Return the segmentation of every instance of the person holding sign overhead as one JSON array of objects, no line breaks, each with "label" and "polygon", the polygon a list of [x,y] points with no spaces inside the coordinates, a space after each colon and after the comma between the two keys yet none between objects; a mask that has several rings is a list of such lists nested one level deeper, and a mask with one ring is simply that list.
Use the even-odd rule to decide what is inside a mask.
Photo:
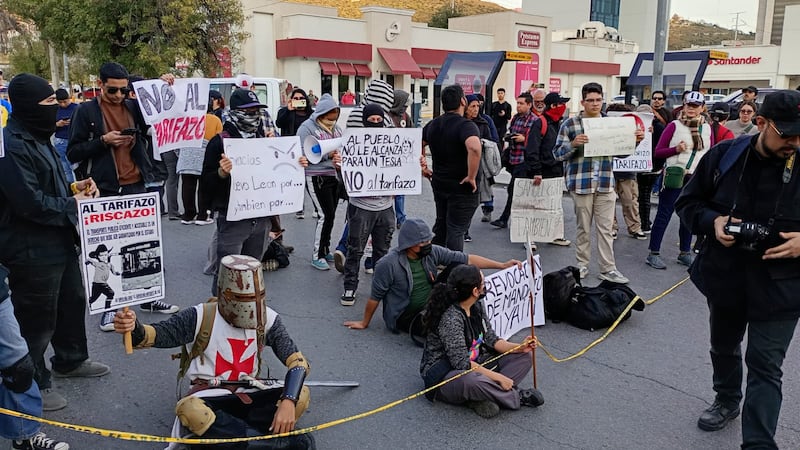
[{"label": "person holding sign overhead", "polygon": [[[660,249],[664,234],[675,209],[675,203],[685,184],[691,177],[700,161],[710,148],[716,144],[714,133],[702,114],[706,102],[701,92],[693,91],[685,95],[682,109],[677,119],[668,124],[661,136],[655,150],[655,158],[666,158],[662,188],[659,197],[658,209],[652,228],[649,248],[650,252],[646,259],[646,264],[656,269],[666,269],[667,267],[660,255]],[[692,233],[682,222],[679,228],[679,255],[676,262],[689,267],[695,259],[691,249]]]},{"label": "person holding sign overhead", "polygon": [[[577,223],[576,255],[581,279],[586,277],[591,256],[591,226],[594,221],[597,232],[600,272],[599,279],[623,284],[628,283],[628,279],[617,270],[614,256],[612,230],[616,198],[612,156],[602,156],[588,157],[584,156],[584,145],[588,143],[590,138],[584,131],[582,119],[602,117],[603,89],[600,84],[592,82],[583,85],[581,105],[585,109],[576,116],[565,120],[560,129],[553,152],[554,156],[557,160],[566,162],[566,185],[573,198]],[[637,130],[631,140],[641,141],[644,136],[643,130]]]}]

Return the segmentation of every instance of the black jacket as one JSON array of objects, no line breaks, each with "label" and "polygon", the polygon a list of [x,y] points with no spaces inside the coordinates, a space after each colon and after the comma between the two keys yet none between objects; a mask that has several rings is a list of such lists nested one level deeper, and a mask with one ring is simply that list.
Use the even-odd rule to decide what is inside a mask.
[{"label": "black jacket", "polygon": [[[75,111],[71,121],[69,142],[67,149],[67,158],[74,163],[79,163],[79,167],[76,171],[76,176],[80,179],[92,177],[99,188],[101,196],[118,195],[120,189],[115,161],[111,148],[102,143],[101,136],[107,132],[99,104],[99,97],[90,101],[82,103]],[[145,137],[148,127],[145,123],[136,101],[132,100],[125,100],[125,104],[133,117],[135,125],[139,130],[136,141],[132,150],[132,158],[139,170],[145,183],[153,180],[151,165],[146,154],[148,147]]]},{"label": "black jacket", "polygon": [[0,233],[0,262],[7,265],[34,265],[59,264],[77,256],[76,247],[79,243],[76,227],[77,223],[77,202],[72,196],[58,155],[50,142],[37,140],[20,125],[12,115],[3,131],[5,157],[0,158]]},{"label": "black jacket", "polygon": [[[9,274],[9,270],[4,266],[0,263],[0,303],[6,300],[9,296],[9,288],[7,278]],[[4,323],[3,326],[7,326]]]},{"label": "black jacket", "polygon": [[297,114],[297,110],[289,110],[288,107],[282,107],[278,112],[275,123],[280,129],[280,133],[282,137],[295,136],[301,124],[310,117],[313,111],[310,107],[306,108],[307,114],[305,116]]},{"label": "black jacket", "polygon": [[[800,167],[795,163],[789,183],[783,184],[784,161],[762,159],[752,147],[759,135],[724,141],[711,149],[701,160],[694,174],[684,188],[676,203],[676,210],[682,221],[694,234],[706,237],[699,255],[690,270],[692,280],[711,302],[727,307],[745,309],[751,320],[782,320],[800,317],[800,259],[761,260],[764,251],[785,242],[778,232],[800,231]],[[721,245],[715,237],[714,224],[715,217],[729,215],[735,202],[737,206],[731,216],[766,226],[774,216],[774,223],[767,238],[759,242],[755,250],[747,250],[738,245],[728,248]],[[750,140],[750,144],[727,172],[720,174],[719,165],[724,154],[734,143]]]},{"label": "black jacket", "polygon": [[[532,177],[539,175],[546,179],[551,178],[563,177],[564,173],[563,164],[561,161],[557,161],[553,155],[553,151],[560,127],[560,121],[554,121],[546,114],[533,121],[529,132],[527,145],[525,151],[526,155],[525,160],[528,167],[528,176]],[[542,135],[542,120],[546,120],[546,130],[544,135]]]},{"label": "black jacket", "polygon": [[[200,188],[206,197],[211,199],[211,204],[212,210],[226,214],[230,195],[231,183],[231,176],[223,178],[218,174],[219,162],[224,151],[223,138],[242,138],[241,134],[237,128],[230,122],[225,122],[221,133],[213,137],[207,144],[204,159],[200,183]],[[258,127],[257,137],[261,138],[265,137],[263,127]]]}]

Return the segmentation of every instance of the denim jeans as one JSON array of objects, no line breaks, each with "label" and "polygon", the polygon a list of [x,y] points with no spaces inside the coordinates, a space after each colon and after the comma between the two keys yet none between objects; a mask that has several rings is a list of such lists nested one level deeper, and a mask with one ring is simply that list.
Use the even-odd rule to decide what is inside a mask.
[{"label": "denim jeans", "polygon": [[[674,188],[664,188],[659,195],[659,203],[655,219],[652,226],[649,249],[654,252],[660,251],[661,244],[667,227],[674,212],[675,208],[675,203],[682,190]],[[681,221],[679,228],[679,247],[681,252],[689,252],[691,248],[692,235],[690,230],[684,226]]]},{"label": "denim jeans", "polygon": [[217,218],[217,233],[216,264],[217,270],[214,275],[211,291],[215,297],[217,293],[218,271],[221,259],[227,255],[236,254],[246,255],[261,260],[264,251],[268,218],[245,219],[238,221],[227,221],[225,214],[220,213]]},{"label": "denim jeans", "polygon": [[167,207],[167,211],[170,217],[179,217],[178,190],[179,178],[176,172],[178,157],[175,151],[173,150],[161,154],[162,159],[167,169],[168,175],[164,185]]},{"label": "denim jeans", "polygon": [[68,372],[75,369],[88,358],[85,324],[86,299],[77,256],[64,263],[32,266],[10,265],[9,285],[13,292],[12,299],[15,314],[20,326],[21,333],[27,343],[36,371],[34,379],[42,389],[51,388],[51,374],[45,365],[44,354],[49,344],[54,348],[54,355],[51,359],[52,368],[60,372]]},{"label": "denim jeans", "polygon": [[372,259],[374,264],[388,252],[390,246],[395,224],[395,213],[391,207],[381,211],[369,211],[350,204],[347,211],[349,230],[347,244],[347,253],[344,271],[344,290],[356,290],[358,286],[359,263],[363,255],[364,248],[370,235],[372,235],[373,255]]},{"label": "denim jeans", "polygon": [[72,166],[66,156],[66,151],[68,144],[68,140],[60,138],[54,138],[54,146],[57,151],[61,163],[68,182],[71,183],[75,181],[75,176],[73,171]]},{"label": "denim jeans", "polygon": [[405,196],[401,195],[394,196],[394,210],[396,217],[396,224],[399,228],[406,220],[406,216],[404,207],[405,203]]},{"label": "denim jeans", "polygon": [[464,244],[464,236],[469,227],[473,215],[479,204],[479,196],[477,192],[468,194],[441,192],[441,190],[434,190],[434,199],[436,207],[436,219],[432,230],[434,234],[433,243],[457,251],[462,251]]}]

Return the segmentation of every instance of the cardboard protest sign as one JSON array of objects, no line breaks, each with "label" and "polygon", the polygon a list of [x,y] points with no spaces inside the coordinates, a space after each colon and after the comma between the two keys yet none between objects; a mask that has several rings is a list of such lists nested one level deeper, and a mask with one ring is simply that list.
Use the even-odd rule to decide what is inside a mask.
[{"label": "cardboard protest sign", "polygon": [[[541,291],[542,281],[541,270],[539,266],[538,282],[534,277],[530,261],[525,261],[520,268],[516,266],[485,276],[484,281],[487,296],[482,300],[487,317],[497,335],[503,339],[508,339],[521,330],[531,326],[531,294],[538,286],[539,292],[538,296],[541,300],[535,300],[535,311],[542,313],[534,315],[534,326],[544,325],[543,297]],[[537,254],[534,259],[538,265],[539,258]]]},{"label": "cardboard protest sign", "polygon": [[342,160],[342,176],[348,195],[354,197],[396,195],[418,195],[422,192],[420,160],[421,139],[421,128],[355,128],[346,130],[343,137]]},{"label": "cardboard protest sign", "polygon": [[590,139],[583,147],[584,157],[608,156],[621,155],[630,155],[634,153],[636,149],[636,141],[635,137],[636,127],[635,119],[632,117],[600,117],[596,118],[583,118],[582,121],[584,132]]},{"label": "cardboard protest sign", "polygon": [[515,178],[514,193],[509,221],[511,242],[550,242],[555,239],[564,237],[564,221],[562,205],[562,193],[564,186],[563,178],[545,179],[536,187],[531,179]]},{"label": "cardboard protest sign", "polygon": [[201,147],[205,129],[205,116],[208,104],[209,94],[209,80],[202,78],[175,79],[173,86],[160,79],[145,80],[132,83],[142,113],[147,124],[153,126],[153,144],[157,154],[184,147]]},{"label": "cardboard protest sign", "polygon": [[239,139],[229,138],[224,139],[225,153],[234,165],[231,174],[231,188],[226,220],[232,221],[290,213],[299,211],[302,207],[305,185],[305,171],[298,161],[302,153],[299,138],[295,137]]},{"label": "cardboard protest sign", "polygon": [[112,197],[106,197],[80,201],[78,206],[79,214],[79,230],[81,234],[83,270],[89,313],[94,314],[164,298],[163,249],[161,241],[160,202],[158,193],[149,193]]},{"label": "cardboard protest sign", "polygon": [[653,153],[652,146],[653,136],[650,130],[654,116],[650,113],[612,111],[607,113],[609,117],[629,116],[634,118],[637,128],[641,128],[644,132],[644,136],[643,140],[639,142],[634,153],[626,158],[613,158],[613,170],[616,172],[647,172],[652,171],[653,167],[652,162]]}]

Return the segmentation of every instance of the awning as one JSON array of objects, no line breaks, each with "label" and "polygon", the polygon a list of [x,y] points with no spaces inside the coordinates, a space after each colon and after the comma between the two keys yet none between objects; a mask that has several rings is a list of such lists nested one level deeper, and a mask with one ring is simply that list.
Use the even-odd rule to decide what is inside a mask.
[{"label": "awning", "polygon": [[367,77],[371,77],[371,71],[369,67],[367,65],[363,64],[353,64],[354,67],[357,73],[357,76]]},{"label": "awning", "polygon": [[357,75],[357,72],[351,63],[337,63],[337,65],[341,74],[342,75],[349,76],[353,75],[353,76]]},{"label": "awning", "polygon": [[425,79],[435,79],[436,77],[436,73],[435,73],[433,68],[423,67],[421,67],[422,74]]},{"label": "awning", "polygon": [[393,74],[408,74],[415,78],[422,78],[423,76],[422,72],[416,62],[411,56],[407,50],[402,49],[378,48],[378,52],[386,62]]},{"label": "awning", "polygon": [[438,77],[438,76],[440,72],[440,68],[435,68],[433,69],[436,76]]},{"label": "awning", "polygon": [[323,75],[339,75],[340,73],[335,63],[331,62],[319,62],[320,67]]}]

